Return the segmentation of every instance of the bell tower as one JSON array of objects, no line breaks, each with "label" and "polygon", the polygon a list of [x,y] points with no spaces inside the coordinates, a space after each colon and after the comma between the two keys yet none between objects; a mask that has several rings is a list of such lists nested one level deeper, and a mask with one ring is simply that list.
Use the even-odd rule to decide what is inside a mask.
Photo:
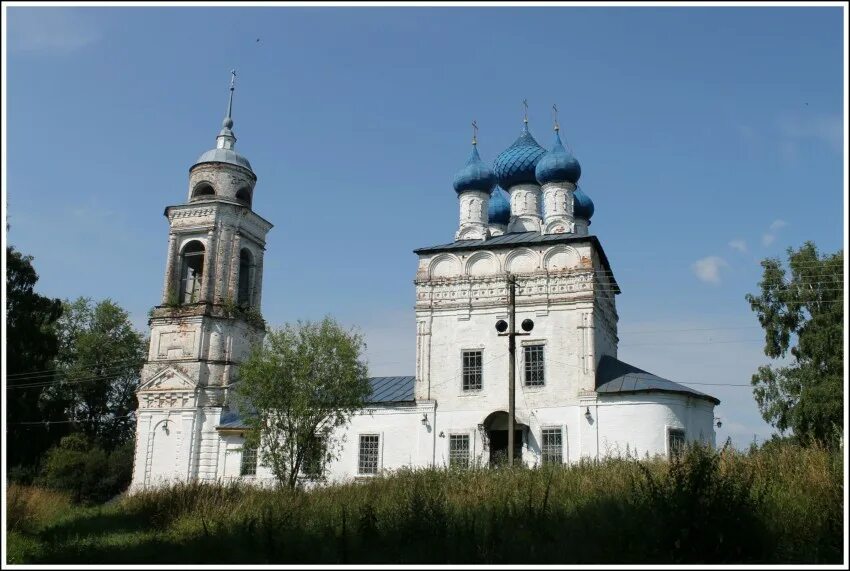
[{"label": "bell tower", "polygon": [[150,313],[150,345],[138,392],[137,431],[132,487],[144,487],[175,480],[214,479],[219,455],[216,428],[223,412],[227,410],[228,397],[239,363],[247,357],[253,344],[261,341],[266,327],[260,311],[265,237],[273,225],[251,210],[257,178],[248,160],[236,152],[232,114],[236,72],[232,73],[227,111],[214,148],[202,154],[189,171],[188,202],[164,208],[169,228],[164,284],[160,302]]}]

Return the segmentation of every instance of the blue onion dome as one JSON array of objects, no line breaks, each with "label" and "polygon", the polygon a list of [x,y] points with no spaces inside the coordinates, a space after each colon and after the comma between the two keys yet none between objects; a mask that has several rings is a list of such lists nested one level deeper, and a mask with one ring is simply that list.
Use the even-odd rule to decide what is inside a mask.
[{"label": "blue onion dome", "polygon": [[537,163],[546,152],[537,142],[529,132],[526,124],[520,137],[497,157],[494,163],[494,169],[498,182],[503,188],[508,189],[517,184],[538,184],[535,175],[535,168]]},{"label": "blue onion dome", "polygon": [[552,149],[541,158],[536,166],[535,173],[537,181],[542,185],[551,182],[561,182],[566,181],[574,184],[579,180],[581,173],[581,168],[579,163],[572,154],[565,149],[561,141],[558,130],[555,130],[555,141]]},{"label": "blue onion dome", "polygon": [[477,149],[477,145],[473,144],[472,152],[465,166],[455,175],[453,183],[455,191],[459,194],[466,191],[481,191],[488,194],[496,182],[494,175],[487,165],[481,159]]},{"label": "blue onion dome", "polygon": [[509,196],[500,186],[495,186],[490,195],[488,210],[488,220],[489,224],[507,225],[510,219],[510,213],[511,215]]},{"label": "blue onion dome", "polygon": [[594,204],[590,197],[579,188],[574,191],[574,217],[590,220],[594,213]]}]

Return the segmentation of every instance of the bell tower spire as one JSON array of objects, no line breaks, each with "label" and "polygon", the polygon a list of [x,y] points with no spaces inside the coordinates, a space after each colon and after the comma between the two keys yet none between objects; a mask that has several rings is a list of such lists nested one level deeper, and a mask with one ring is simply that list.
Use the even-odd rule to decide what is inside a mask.
[{"label": "bell tower spire", "polygon": [[226,115],[222,123],[222,128],[217,138],[217,148],[231,150],[233,149],[236,141],[236,137],[232,130],[233,125],[232,112],[233,98],[235,89],[236,69],[231,70],[231,78],[229,90],[230,91],[228,105]]}]

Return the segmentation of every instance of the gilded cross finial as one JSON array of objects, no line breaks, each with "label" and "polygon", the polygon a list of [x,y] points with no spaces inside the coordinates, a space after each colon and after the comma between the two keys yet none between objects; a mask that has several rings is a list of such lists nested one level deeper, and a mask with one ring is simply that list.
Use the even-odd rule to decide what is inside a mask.
[{"label": "gilded cross finial", "polygon": [[473,145],[477,145],[477,137],[478,127],[477,123],[474,119],[471,124],[473,128],[473,136],[472,143]]},{"label": "gilded cross finial", "polygon": [[528,106],[527,99],[523,99],[524,113],[524,123],[527,124],[528,122]]},{"label": "gilded cross finial", "polygon": [[554,125],[554,129],[557,133],[559,131],[558,112],[557,105],[553,103],[552,110],[553,108]]},{"label": "gilded cross finial", "polygon": [[230,89],[233,90],[235,89],[236,69],[232,69],[231,72],[231,76]]}]

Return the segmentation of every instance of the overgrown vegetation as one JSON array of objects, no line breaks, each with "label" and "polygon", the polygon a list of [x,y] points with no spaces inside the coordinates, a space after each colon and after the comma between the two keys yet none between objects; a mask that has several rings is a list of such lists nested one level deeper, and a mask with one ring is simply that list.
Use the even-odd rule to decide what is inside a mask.
[{"label": "overgrown vegetation", "polygon": [[225,315],[230,318],[240,318],[257,328],[266,330],[266,323],[261,313],[256,307],[245,305],[241,305],[234,302],[231,298],[226,298],[222,304],[222,307]]},{"label": "overgrown vegetation", "polygon": [[611,460],[568,467],[456,471],[436,470],[405,471],[371,480],[304,491],[281,488],[273,490],[231,485],[181,484],[171,488],[137,493],[108,506],[54,510],[57,500],[39,489],[9,488],[9,563],[620,563],[838,563],[842,562],[843,472],[841,453],[817,446],[807,448],[784,442],[749,451],[690,449],[680,462]]}]

